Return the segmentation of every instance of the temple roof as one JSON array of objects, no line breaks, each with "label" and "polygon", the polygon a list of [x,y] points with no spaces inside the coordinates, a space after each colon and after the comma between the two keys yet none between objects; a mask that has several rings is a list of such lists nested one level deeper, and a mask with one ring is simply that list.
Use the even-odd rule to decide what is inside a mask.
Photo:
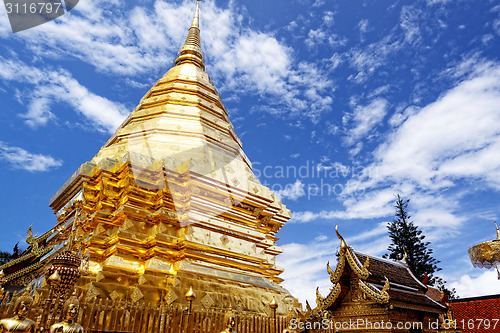
[{"label": "temple roof", "polygon": [[355,251],[353,251],[360,262],[365,262],[368,256],[370,264],[368,268],[370,275],[370,279],[378,279],[382,282],[386,276],[393,285],[395,283],[401,286],[408,287],[414,289],[425,290],[428,288],[419,281],[413,274],[410,269],[405,263],[371,256]]},{"label": "temple roof", "polygon": [[399,301],[405,303],[427,306],[440,309],[445,309],[446,307],[439,303],[433,300],[426,295],[418,292],[411,292],[407,291],[397,290],[393,288],[388,292],[391,300],[395,301]]},{"label": "temple roof", "polygon": [[336,268],[332,269],[328,263],[327,268],[333,287],[325,298],[316,289],[317,305],[315,309],[308,308],[306,316],[311,318],[317,316],[324,311],[333,311],[342,303],[347,295],[351,298],[360,292],[364,295],[361,299],[355,297],[357,301],[375,302],[381,304],[390,304],[392,308],[396,307],[438,313],[442,313],[446,307],[426,296],[427,287],[414,276],[409,267],[405,262],[389,260],[371,256],[353,250],[345,241],[336,228],[336,233],[341,242]]}]

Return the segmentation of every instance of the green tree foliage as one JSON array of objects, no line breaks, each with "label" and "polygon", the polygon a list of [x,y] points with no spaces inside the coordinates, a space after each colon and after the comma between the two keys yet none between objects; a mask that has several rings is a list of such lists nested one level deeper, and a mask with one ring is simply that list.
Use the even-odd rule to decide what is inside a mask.
[{"label": "green tree foliage", "polygon": [[433,250],[429,248],[430,242],[424,242],[425,237],[420,229],[411,222],[408,213],[408,207],[409,199],[403,200],[398,193],[395,206],[396,210],[396,218],[388,225],[389,235],[392,242],[388,248],[389,253],[382,257],[399,260],[403,258],[406,250],[407,256],[406,261],[415,276],[422,281],[427,273],[430,284],[435,282],[433,274],[441,269],[436,265],[440,262],[432,257]]},{"label": "green tree foliage", "polygon": [[13,249],[12,253],[5,251],[0,251],[0,265],[2,265],[12,260],[16,259],[22,255],[23,250],[19,248],[19,243],[16,243]]},{"label": "green tree foliage", "polygon": [[12,260],[12,254],[8,252],[4,251],[0,251],[0,265],[2,265]]},{"label": "green tree foliage", "polygon": [[428,280],[428,285],[434,285],[447,294],[449,298],[456,298],[455,290],[450,291],[445,286],[446,281],[433,275],[442,269],[438,267],[439,261],[432,256],[433,250],[429,248],[430,242],[424,241],[425,237],[416,225],[410,220],[411,216],[408,213],[408,209],[409,199],[403,199],[398,193],[395,205],[396,213],[396,217],[392,222],[388,224],[388,229],[391,242],[388,248],[389,254],[382,255],[383,257],[397,260],[401,260],[407,254],[406,262],[417,279],[421,281]]}]

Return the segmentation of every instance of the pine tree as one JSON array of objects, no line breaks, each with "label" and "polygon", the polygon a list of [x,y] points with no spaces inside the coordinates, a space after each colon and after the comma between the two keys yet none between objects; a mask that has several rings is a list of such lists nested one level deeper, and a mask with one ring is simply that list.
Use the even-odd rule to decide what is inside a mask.
[{"label": "pine tree", "polygon": [[395,206],[396,210],[396,218],[388,225],[389,235],[392,242],[388,248],[389,254],[386,254],[382,257],[399,260],[405,256],[405,250],[407,254],[406,261],[416,278],[422,281],[427,274],[429,280],[429,284],[433,285],[437,281],[433,274],[441,269],[436,265],[440,262],[432,257],[433,250],[429,248],[430,242],[424,242],[425,237],[420,229],[411,222],[408,213],[408,207],[409,199],[404,200],[398,193]]},{"label": "pine tree", "polygon": [[434,273],[442,269],[437,266],[440,261],[432,257],[433,250],[429,248],[430,242],[424,242],[425,236],[410,220],[411,216],[408,213],[408,209],[409,199],[404,200],[398,193],[395,206],[396,210],[396,218],[388,225],[389,235],[392,242],[388,248],[389,254],[382,255],[385,258],[395,259],[397,260],[405,257],[405,251],[407,256],[406,261],[416,278],[423,282],[425,279],[427,284],[435,286],[446,294],[449,300],[458,298],[455,289],[449,290],[446,286],[446,282],[442,278],[433,276]]},{"label": "pine tree", "polygon": [[4,251],[0,251],[0,265],[2,265],[12,260],[12,254],[8,252]]}]

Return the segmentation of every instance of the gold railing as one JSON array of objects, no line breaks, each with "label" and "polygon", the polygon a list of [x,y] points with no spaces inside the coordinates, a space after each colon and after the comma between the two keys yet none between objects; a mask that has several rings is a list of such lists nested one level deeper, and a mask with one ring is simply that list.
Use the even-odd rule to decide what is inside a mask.
[{"label": "gold railing", "polygon": [[[80,300],[80,307],[78,316],[76,321],[83,326],[86,332],[133,332],[156,333],[219,333],[225,329],[224,320],[225,310],[207,310],[193,309],[189,315],[187,310],[181,307],[177,308],[161,304],[157,305],[147,304],[143,302],[136,302],[96,298],[89,300]],[[239,333],[281,333],[286,328],[287,322],[286,317],[277,315],[275,319],[271,316],[240,312],[234,310],[236,318],[236,325],[232,330]],[[51,325],[61,320],[61,309],[63,300],[47,299],[38,298],[26,317],[34,320],[39,328],[43,328],[43,331],[48,331]],[[0,303],[0,318],[14,317],[14,306],[16,299],[20,296],[17,292],[11,295],[7,292]]]}]

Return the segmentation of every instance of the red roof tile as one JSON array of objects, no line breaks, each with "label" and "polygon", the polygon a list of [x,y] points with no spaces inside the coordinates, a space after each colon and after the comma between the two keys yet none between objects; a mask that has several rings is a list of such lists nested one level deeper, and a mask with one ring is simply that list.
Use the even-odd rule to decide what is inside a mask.
[{"label": "red roof tile", "polygon": [[472,332],[477,333],[485,333],[500,332],[500,295],[490,295],[492,296],[487,296],[454,300],[450,305],[453,311],[453,315],[458,325],[458,327],[464,333]]}]

